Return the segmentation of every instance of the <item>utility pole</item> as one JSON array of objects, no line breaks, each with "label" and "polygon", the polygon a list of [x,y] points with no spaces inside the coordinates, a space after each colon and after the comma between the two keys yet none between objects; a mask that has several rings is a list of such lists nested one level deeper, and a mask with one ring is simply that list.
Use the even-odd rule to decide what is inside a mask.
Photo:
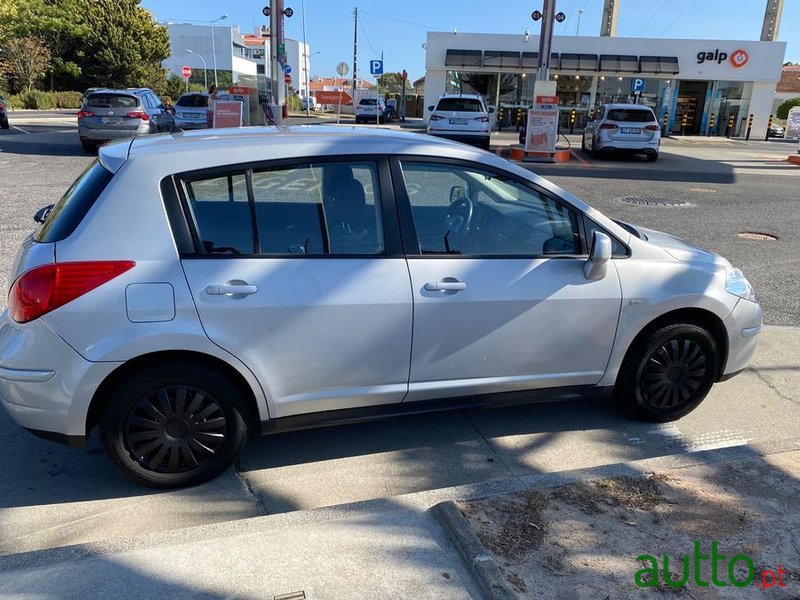
[{"label": "utility pole", "polygon": [[775,41],[778,36],[783,8],[784,0],[767,0],[765,13],[760,40],[763,41]]},{"label": "utility pole", "polygon": [[353,73],[352,94],[354,106],[356,102],[356,93],[358,80],[357,59],[358,31],[358,7],[355,7],[354,12],[354,36],[353,59]]},{"label": "utility pole", "polygon": [[306,108],[306,112],[307,116],[310,116],[310,109],[311,111],[310,102],[309,77],[308,70],[309,64],[308,47],[306,39],[306,21],[304,0],[301,0],[302,20],[303,44],[303,64],[305,88]]},{"label": "utility pole", "polygon": [[542,21],[539,42],[539,49],[537,66],[536,81],[550,81],[550,67],[552,39],[555,22],[555,8],[556,0],[543,0]]},{"label": "utility pole", "polygon": [[619,9],[618,0],[604,0],[604,6],[602,16],[600,36],[603,37],[615,37],[617,33],[617,22]]}]

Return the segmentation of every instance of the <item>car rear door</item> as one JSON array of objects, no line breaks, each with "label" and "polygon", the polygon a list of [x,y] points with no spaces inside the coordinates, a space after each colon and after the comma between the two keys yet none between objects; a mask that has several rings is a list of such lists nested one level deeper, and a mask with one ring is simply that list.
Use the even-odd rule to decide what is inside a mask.
[{"label": "car rear door", "polygon": [[588,281],[583,272],[586,255],[580,214],[557,199],[502,174],[474,165],[436,159],[407,159],[394,164],[395,180],[401,183],[398,199],[414,299],[414,324],[408,402],[446,396],[471,395],[545,388],[593,385],[600,381],[609,360],[620,310],[621,290],[616,269],[611,266],[605,279]]},{"label": "car rear door", "polygon": [[284,161],[250,169],[240,168],[181,175],[179,188],[194,231],[195,251],[181,260],[203,325],[210,339],[242,360],[260,380],[268,397],[272,418],[306,413],[400,402],[406,394],[411,345],[412,303],[407,266],[400,249],[399,233],[387,163],[378,159],[340,158],[334,161]]}]

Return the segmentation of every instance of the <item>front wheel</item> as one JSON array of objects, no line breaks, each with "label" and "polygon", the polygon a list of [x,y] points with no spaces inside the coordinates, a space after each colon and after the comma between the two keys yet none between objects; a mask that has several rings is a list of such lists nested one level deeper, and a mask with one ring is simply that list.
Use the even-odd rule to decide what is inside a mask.
[{"label": "front wheel", "polygon": [[0,127],[2,127],[2,129],[8,129],[10,128],[10,124],[7,118],[0,120]]},{"label": "front wheel", "polygon": [[636,417],[651,421],[664,422],[679,419],[695,409],[703,400],[709,392],[718,372],[719,360],[716,342],[709,332],[700,326],[689,323],[676,323],[661,327],[631,347],[621,369],[615,392],[623,406]]},{"label": "front wheel", "polygon": [[149,487],[165,489],[196,485],[214,478],[230,466],[244,447],[248,433],[248,414],[244,397],[240,387],[223,374],[200,365],[167,364],[143,369],[123,380],[110,394],[100,424],[101,441],[107,454],[116,467],[133,480]]}]

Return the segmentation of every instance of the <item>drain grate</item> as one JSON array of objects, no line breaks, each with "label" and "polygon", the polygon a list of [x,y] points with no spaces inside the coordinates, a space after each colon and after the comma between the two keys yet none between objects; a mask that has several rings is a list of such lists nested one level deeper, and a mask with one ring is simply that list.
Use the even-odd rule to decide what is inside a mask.
[{"label": "drain grate", "polygon": [[737,236],[744,239],[756,241],[776,241],[778,237],[770,234],[758,232],[741,232],[737,234]]},{"label": "drain grate", "polygon": [[640,205],[653,206],[687,206],[688,202],[681,200],[674,200],[666,198],[653,196],[628,196],[620,199],[621,202]]}]

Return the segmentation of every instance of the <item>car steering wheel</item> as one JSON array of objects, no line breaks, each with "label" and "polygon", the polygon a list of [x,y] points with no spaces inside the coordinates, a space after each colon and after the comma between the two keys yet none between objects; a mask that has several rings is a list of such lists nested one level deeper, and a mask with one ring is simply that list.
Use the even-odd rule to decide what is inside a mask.
[{"label": "car steering wheel", "polygon": [[448,208],[444,221],[445,228],[454,235],[461,236],[468,232],[473,217],[474,209],[474,205],[471,199],[467,196],[463,196],[452,202]]}]

